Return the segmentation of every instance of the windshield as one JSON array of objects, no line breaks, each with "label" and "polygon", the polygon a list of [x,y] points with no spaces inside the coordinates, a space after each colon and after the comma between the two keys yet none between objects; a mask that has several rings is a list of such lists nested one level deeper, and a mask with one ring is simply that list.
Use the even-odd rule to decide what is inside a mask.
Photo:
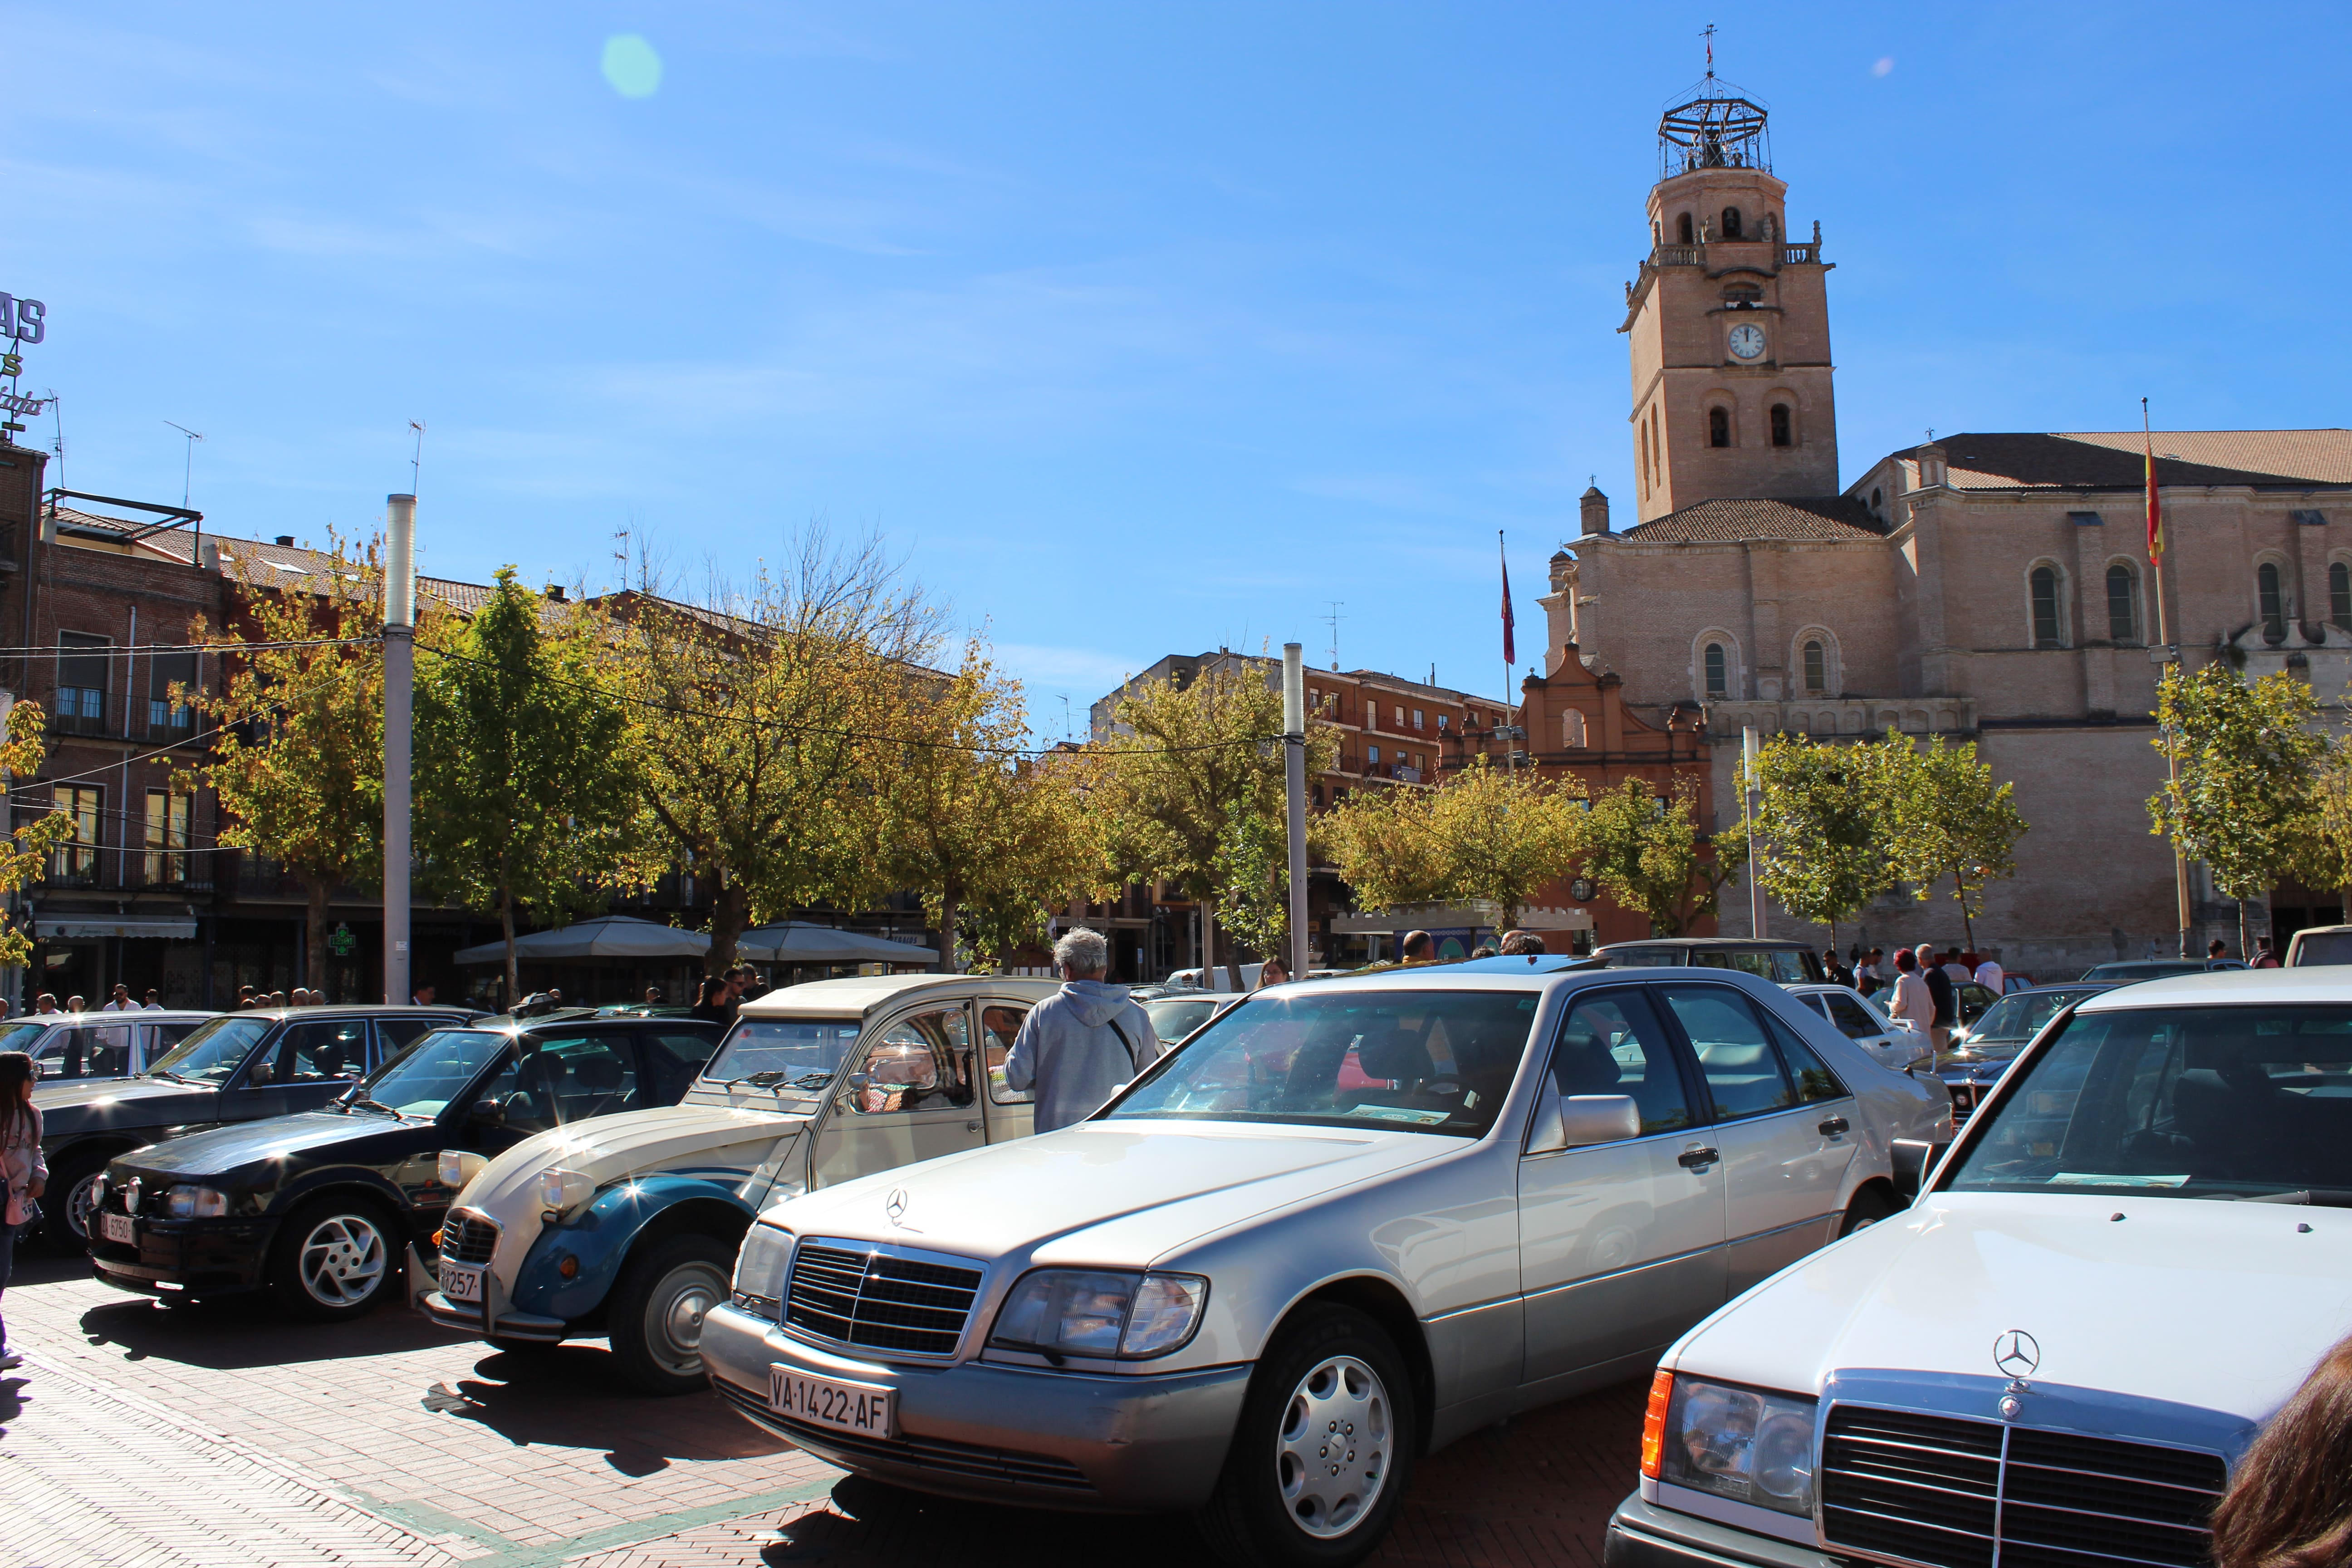
[{"label": "windshield", "polygon": [[437,1117],[510,1042],[504,1033],[465,1029],[444,1029],[429,1033],[360,1088],[355,1098],[365,1098],[406,1115]]},{"label": "windshield", "polygon": [[2064,1007],[2096,992],[2079,990],[2022,994],[2005,997],[1988,1009],[1969,1038],[1969,1048],[1977,1052],[1999,1047],[2011,1051],[2020,1048]]},{"label": "windshield", "polygon": [[1172,1044],[1183,1039],[1213,1016],[1220,1005],[1215,999],[1205,998],[1168,998],[1143,1004],[1151,1023],[1155,1037],[1164,1044]]},{"label": "windshield", "polygon": [[2074,1015],[1998,1102],[1993,1123],[1974,1142],[1948,1187],[1955,1191],[2063,1192],[2231,1197],[2306,1193],[2352,1194],[2352,1006],[2276,1006],[2140,1008]]},{"label": "windshield", "polygon": [[249,1052],[273,1026],[273,1021],[265,1017],[224,1016],[200,1025],[150,1069],[151,1076],[173,1076],[208,1084],[225,1083]]},{"label": "windshield", "polygon": [[2208,965],[2196,962],[2131,961],[2096,965],[2080,978],[2089,983],[2134,982],[2205,973]]},{"label": "windshield", "polygon": [[831,1081],[859,1037],[861,1019],[777,1017],[740,1018],[703,1072],[703,1081],[721,1084],[756,1079],[763,1088],[810,1094],[823,1090]]},{"label": "windshield", "polygon": [[33,1022],[18,1022],[0,1026],[0,1051],[28,1050],[32,1048],[31,1043],[42,1034],[47,1026]]},{"label": "windshield", "polygon": [[1222,1014],[1181,1052],[1163,1059],[1108,1114],[1115,1119],[1152,1118],[1384,1127],[1477,1138],[1491,1128],[1524,1052],[1539,997],[1526,992],[1382,991],[1254,997]]}]

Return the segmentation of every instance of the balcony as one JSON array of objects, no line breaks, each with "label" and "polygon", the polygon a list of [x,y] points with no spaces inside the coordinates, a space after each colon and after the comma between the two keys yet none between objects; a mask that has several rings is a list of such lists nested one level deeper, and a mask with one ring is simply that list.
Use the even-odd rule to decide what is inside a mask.
[{"label": "balcony", "polygon": [[106,691],[99,689],[61,686],[55,690],[55,705],[48,727],[50,733],[90,737],[105,737],[110,733],[107,719]]},{"label": "balcony", "polygon": [[212,876],[207,863],[210,858],[184,852],[151,849],[136,852],[130,862],[133,885],[142,890],[163,892],[209,892],[212,888]]}]

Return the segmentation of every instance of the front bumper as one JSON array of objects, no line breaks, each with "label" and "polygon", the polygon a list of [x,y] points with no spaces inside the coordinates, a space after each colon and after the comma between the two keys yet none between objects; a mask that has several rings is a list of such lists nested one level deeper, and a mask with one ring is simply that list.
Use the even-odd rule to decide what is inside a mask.
[{"label": "front bumper", "polygon": [[193,1297],[233,1294],[257,1289],[266,1283],[267,1262],[277,1223],[275,1217],[174,1220],[142,1217],[135,1222],[136,1244],[110,1242],[94,1234],[89,1242],[89,1258],[95,1278],[115,1288],[148,1294]]},{"label": "front bumper", "polygon": [[1620,1504],[1610,1521],[1603,1554],[1604,1568],[1853,1568],[1845,1560],[1826,1555],[1820,1550],[1658,1507],[1643,1500],[1637,1490]]},{"label": "front bumper", "polygon": [[560,1344],[567,1336],[570,1328],[563,1320],[508,1311],[498,1314],[493,1327],[482,1304],[451,1302],[437,1288],[437,1273],[412,1241],[407,1249],[405,1267],[406,1299],[409,1306],[437,1326],[474,1337]]},{"label": "front bumper", "polygon": [[[773,1322],[723,1304],[706,1316],[699,1346],[715,1387],[740,1415],[776,1436],[854,1472],[930,1493],[1076,1510],[1139,1512],[1190,1510],[1205,1502],[1216,1482],[1246,1394],[1252,1366],[1235,1365],[1157,1375],[1105,1376],[972,1362],[943,1365],[886,1364],[834,1354],[784,1336]],[[768,1408],[770,1367],[887,1386],[894,1391],[898,1430],[888,1439],[866,1438],[779,1416]]]}]

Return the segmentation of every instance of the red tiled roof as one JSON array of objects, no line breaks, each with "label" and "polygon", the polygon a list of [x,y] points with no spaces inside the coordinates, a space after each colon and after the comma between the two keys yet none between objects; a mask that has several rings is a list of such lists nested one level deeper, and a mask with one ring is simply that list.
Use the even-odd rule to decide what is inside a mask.
[{"label": "red tiled roof", "polygon": [[1767,540],[1808,541],[1848,541],[1880,538],[1884,531],[1864,502],[1853,497],[1787,499],[1727,498],[1698,502],[1627,531],[1621,538],[1645,542],[1729,542]]},{"label": "red tiled roof", "polygon": [[[2139,489],[2146,483],[2142,431],[2067,433],[1965,433],[1940,439],[1951,485],[1960,490],[2035,489],[2104,490]],[[2241,486],[2298,489],[2352,484],[2352,429],[2154,432],[2152,439],[2160,487]],[[1901,454],[1916,459],[1917,447]]]}]

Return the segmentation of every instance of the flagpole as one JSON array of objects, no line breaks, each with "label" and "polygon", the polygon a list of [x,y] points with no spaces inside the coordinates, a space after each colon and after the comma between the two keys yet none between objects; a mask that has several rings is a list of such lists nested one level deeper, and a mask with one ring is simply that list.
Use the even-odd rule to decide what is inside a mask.
[{"label": "flagpole", "polygon": [[1516,747],[1511,731],[1516,728],[1511,687],[1514,651],[1512,635],[1513,624],[1510,610],[1507,580],[1507,563],[1504,531],[1497,530],[1498,557],[1504,591],[1505,679],[1503,687],[1507,775],[1516,776]]},{"label": "flagpole", "polygon": [[[2147,399],[2143,396],[2143,426],[2146,466],[2148,550],[2151,562],[2158,628],[2158,662],[2177,674],[2182,668],[2169,637],[2163,563],[2165,552],[2158,489],[2154,462]],[[2190,957],[2191,911],[2187,863],[2178,834],[2172,836],[2178,930],[2178,954],[2183,961]],[[2168,798],[2179,808],[2179,763],[2169,723],[2162,731],[2168,779]]]}]

